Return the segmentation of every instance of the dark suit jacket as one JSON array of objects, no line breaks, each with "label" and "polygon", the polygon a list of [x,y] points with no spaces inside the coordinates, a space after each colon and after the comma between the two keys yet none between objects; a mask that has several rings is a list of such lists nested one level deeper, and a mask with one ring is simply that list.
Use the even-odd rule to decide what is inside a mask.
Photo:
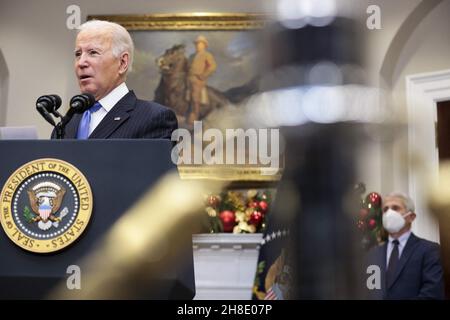
[{"label": "dark suit jacket", "polygon": [[[133,91],[129,91],[108,113],[95,129],[89,137],[89,139],[137,139],[141,138],[154,139],[170,139],[173,131],[178,128],[177,120],[173,111],[157,103],[137,99]],[[83,114],[76,114],[66,126],[65,139],[76,139],[78,126]],[[54,131],[51,138],[56,136]]]},{"label": "dark suit jacket", "polygon": [[370,290],[369,297],[377,299],[444,299],[444,291],[443,270],[440,257],[440,246],[436,243],[420,238],[411,233],[400,258],[393,281],[387,284],[385,275],[386,269],[386,263],[387,243],[371,249],[368,254],[367,261],[368,265],[376,265],[380,266],[381,272],[381,290]]}]

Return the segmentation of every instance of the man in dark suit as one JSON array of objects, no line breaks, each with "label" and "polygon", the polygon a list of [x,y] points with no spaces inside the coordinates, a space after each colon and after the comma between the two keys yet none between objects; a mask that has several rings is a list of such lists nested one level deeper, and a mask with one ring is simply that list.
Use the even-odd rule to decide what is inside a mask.
[{"label": "man in dark suit", "polygon": [[388,242],[369,251],[368,256],[368,265],[375,265],[380,267],[381,273],[381,290],[374,289],[370,291],[370,297],[378,299],[444,299],[444,293],[443,270],[440,255],[440,246],[436,243],[415,236],[411,231],[411,225],[416,216],[413,202],[409,197],[400,193],[392,193],[383,199],[383,225],[389,234]]},{"label": "man in dark suit", "polygon": [[125,83],[127,72],[131,69],[134,47],[133,42],[127,30],[118,24],[106,21],[92,20],[81,25],[76,39],[75,50],[75,71],[81,92],[94,94],[96,101],[95,105],[81,115],[75,115],[67,125],[65,139],[124,139],[155,138],[170,139],[172,133],[178,126],[176,117],[173,111],[156,103],[137,99],[133,91],[129,91]]}]

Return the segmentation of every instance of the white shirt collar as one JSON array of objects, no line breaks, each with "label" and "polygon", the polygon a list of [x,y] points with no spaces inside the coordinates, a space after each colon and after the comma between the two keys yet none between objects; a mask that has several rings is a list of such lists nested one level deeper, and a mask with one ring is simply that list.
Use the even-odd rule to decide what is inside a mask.
[{"label": "white shirt collar", "polygon": [[118,86],[111,91],[111,92],[101,99],[100,98],[99,102],[104,110],[105,109],[108,113],[117,103],[117,102],[121,100],[129,91],[128,87],[126,86],[125,81]]},{"label": "white shirt collar", "polygon": [[[411,234],[411,229],[400,236],[397,240],[399,241],[399,245],[403,248],[406,244],[406,243],[409,238]],[[389,237],[389,242],[391,243],[396,239],[390,236]]]}]

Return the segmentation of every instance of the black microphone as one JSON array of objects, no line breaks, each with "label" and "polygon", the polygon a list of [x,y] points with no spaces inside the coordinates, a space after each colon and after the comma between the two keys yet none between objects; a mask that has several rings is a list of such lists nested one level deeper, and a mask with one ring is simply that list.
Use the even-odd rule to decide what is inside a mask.
[{"label": "black microphone", "polygon": [[36,108],[39,113],[43,116],[43,118],[53,126],[55,126],[56,125],[54,120],[50,114],[46,109],[46,108],[41,105],[37,105]]},{"label": "black microphone", "polygon": [[55,95],[49,95],[53,102],[53,107],[51,111],[48,112],[50,112],[57,117],[60,117],[61,119],[62,115],[56,110],[58,110],[62,103],[61,97],[57,95],[53,94]]},{"label": "black microphone", "polygon": [[41,108],[45,108],[48,112],[54,114],[56,111],[61,105],[62,101],[59,95],[54,94],[52,95],[45,95],[40,97],[36,102],[36,106]]},{"label": "black microphone", "polygon": [[70,101],[70,107],[67,113],[63,118],[62,120],[62,124],[63,126],[69,122],[74,115],[74,114],[78,113],[79,114],[83,113],[90,108],[95,104],[95,98],[92,94],[88,93],[82,93],[84,94],[77,95],[73,97]]},{"label": "black microphone", "polygon": [[72,110],[73,108],[75,113],[82,113],[92,107],[95,103],[95,98],[92,94],[88,93],[82,93],[84,94],[77,95],[73,97],[70,101],[70,106]]},{"label": "black microphone", "polygon": [[36,108],[39,113],[44,117],[44,119],[52,125],[55,126],[55,122],[54,120],[50,114],[54,114],[56,117],[61,116],[56,110],[61,106],[61,98],[57,95],[45,95],[40,97],[39,97],[36,102]]}]

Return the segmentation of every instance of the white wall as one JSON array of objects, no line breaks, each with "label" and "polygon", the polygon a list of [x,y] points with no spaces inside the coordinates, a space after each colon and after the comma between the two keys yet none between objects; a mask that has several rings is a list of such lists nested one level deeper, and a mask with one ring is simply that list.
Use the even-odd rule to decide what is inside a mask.
[{"label": "white wall", "polygon": [[[446,0],[441,3],[420,22],[412,36],[406,43],[399,57],[399,61],[393,73],[392,93],[399,111],[406,116],[412,105],[407,105],[405,88],[407,76],[425,73],[436,72],[450,69],[450,38],[447,34],[450,30],[450,0]],[[408,135],[405,127],[403,137],[397,141],[393,148],[394,169],[393,182],[395,189],[408,191],[410,183],[414,182],[419,190],[430,190],[427,186],[428,181],[421,177],[429,179],[437,172],[437,164],[429,160],[434,158],[434,135],[430,135],[429,141],[424,145],[414,146],[415,157],[421,161],[421,165],[413,168],[419,181],[410,181],[413,177],[408,176],[408,167],[406,155],[411,151],[408,147]],[[418,217],[415,227],[418,234],[429,239],[438,240],[437,228],[433,227],[434,219],[427,217],[429,213],[426,206],[427,201],[426,194],[419,193],[414,196],[419,208]],[[427,127],[432,133],[434,125],[431,119],[430,123],[422,123],[419,127],[414,123],[408,123],[409,127],[414,126],[417,134],[424,136],[425,132],[417,130]],[[429,119],[425,114],[415,120]],[[430,115],[435,113],[434,109],[430,111]],[[434,106],[430,103],[430,108],[434,108]],[[425,154],[422,150],[428,150]],[[434,166],[429,165],[434,163]]]},{"label": "white wall", "polygon": [[388,138],[384,143],[374,146],[367,157],[369,162],[368,167],[373,170],[368,179],[368,188],[385,193],[397,190],[408,192],[408,139],[407,112],[405,88],[405,77],[412,74],[449,69],[450,65],[450,39],[448,35],[450,19],[450,0],[399,0],[395,1],[387,0],[380,0],[376,1],[363,1],[367,4],[378,4],[381,8],[382,30],[367,31],[367,42],[366,49],[367,67],[371,84],[377,85],[386,90],[393,116],[398,115],[405,120],[404,125],[399,124],[395,139],[391,142]]},{"label": "white wall", "polygon": [[378,0],[374,1],[368,0],[361,0],[365,3],[365,7],[372,4],[380,6],[381,12],[381,30],[367,30],[366,32],[367,38],[366,55],[370,80],[371,85],[379,85],[382,80],[380,78],[380,71],[387,51],[399,29],[403,23],[415,8],[420,4],[421,0]]},{"label": "white wall", "polygon": [[[391,46],[393,40],[401,26],[408,17],[421,2],[421,0],[361,0],[357,1],[351,0],[346,1],[353,6],[358,6],[357,14],[353,16],[357,19],[361,19],[364,25],[369,15],[366,11],[369,5],[376,5],[380,7],[381,11],[381,30],[364,29],[365,43],[364,51],[368,84],[386,90],[388,97],[391,89],[386,87],[380,73],[388,51]],[[392,174],[391,157],[390,153],[386,151],[386,137],[373,133],[372,141],[369,139],[363,153],[361,160],[363,173],[361,175],[361,179],[366,185],[368,191],[375,191],[384,194],[391,191],[393,183],[391,178]]]},{"label": "white wall", "polygon": [[[450,27],[450,0],[446,0],[433,10],[418,26],[413,35],[406,44],[399,58],[399,62],[396,67],[393,74],[393,85],[392,92],[400,112],[406,115],[407,111],[405,87],[405,80],[406,76],[420,73],[431,72],[450,69],[450,39],[449,35]],[[396,189],[408,190],[408,179],[403,178],[407,175],[407,168],[402,160],[402,155],[408,152],[407,140],[407,136],[405,133],[402,139],[397,142],[394,148],[395,168],[394,185]]]},{"label": "white wall", "polygon": [[6,63],[5,59],[4,59],[2,51],[0,49],[0,126],[4,126],[6,122],[6,118],[7,98],[8,92],[9,74]]}]

